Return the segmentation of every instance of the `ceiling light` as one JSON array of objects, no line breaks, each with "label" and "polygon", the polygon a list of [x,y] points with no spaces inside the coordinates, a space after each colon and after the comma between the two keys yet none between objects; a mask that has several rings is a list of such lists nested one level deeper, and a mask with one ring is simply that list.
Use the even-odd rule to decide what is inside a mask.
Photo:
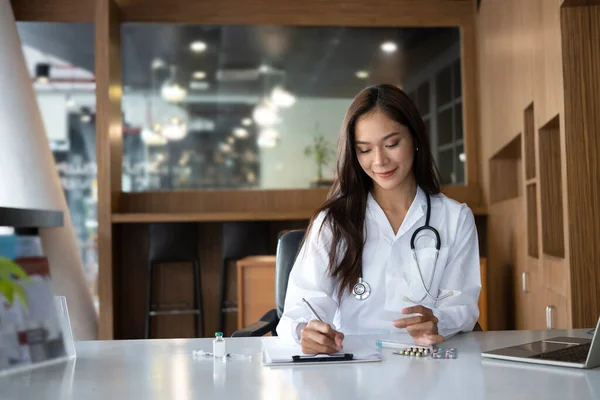
[{"label": "ceiling light", "polygon": [[162,97],[168,102],[179,102],[183,100],[187,94],[187,91],[182,87],[176,83],[168,83],[162,86],[161,93]]},{"label": "ceiling light", "polygon": [[204,52],[207,48],[207,46],[205,42],[201,41],[195,41],[190,44],[190,50],[196,53],[200,53]]},{"label": "ceiling light", "polygon": [[369,73],[366,71],[360,70],[362,71],[357,71],[355,75],[356,75],[357,78],[361,79],[365,79],[369,77]]},{"label": "ceiling light", "polygon": [[146,128],[142,129],[141,136],[143,142],[149,147],[154,146],[162,146],[167,143],[167,139],[161,134],[160,129],[160,124],[158,128],[150,129]]},{"label": "ceiling light", "polygon": [[193,75],[192,75],[194,79],[201,80],[206,78],[206,73],[203,71],[198,71],[194,72]]},{"label": "ceiling light", "polygon": [[240,139],[244,139],[248,137],[249,135],[248,131],[244,128],[238,127],[233,130],[233,135],[238,138]]},{"label": "ceiling light", "polygon": [[281,107],[287,108],[292,106],[296,102],[296,98],[291,92],[279,86],[274,88],[271,95],[271,99],[276,106]]},{"label": "ceiling light", "polygon": [[162,129],[163,136],[169,140],[177,141],[183,139],[187,134],[187,128],[185,122],[179,118],[173,117],[166,126]]},{"label": "ceiling light", "polygon": [[263,64],[259,66],[258,70],[259,72],[264,74],[269,72],[271,71],[271,67],[265,64]]},{"label": "ceiling light", "polygon": [[253,118],[255,122],[259,125],[263,126],[267,126],[272,125],[276,123],[278,119],[277,115],[276,110],[272,105],[267,104],[263,104],[256,107],[253,113]]},{"label": "ceiling light", "polygon": [[252,123],[252,119],[250,118],[243,118],[241,122],[243,126],[250,126]]},{"label": "ceiling light", "polygon": [[228,153],[232,151],[232,148],[230,144],[224,143],[220,143],[219,146],[220,151],[224,153]]},{"label": "ceiling light", "polygon": [[387,41],[381,44],[381,50],[387,53],[392,53],[396,51],[397,49],[397,44],[391,41]]},{"label": "ceiling light", "polygon": [[164,68],[166,67],[166,63],[161,59],[160,58],[156,58],[152,61],[151,66],[151,68],[154,70]]},{"label": "ceiling light", "polygon": [[262,130],[259,135],[257,142],[258,146],[262,148],[275,148],[279,139],[279,133],[275,130],[271,128],[267,128]]}]

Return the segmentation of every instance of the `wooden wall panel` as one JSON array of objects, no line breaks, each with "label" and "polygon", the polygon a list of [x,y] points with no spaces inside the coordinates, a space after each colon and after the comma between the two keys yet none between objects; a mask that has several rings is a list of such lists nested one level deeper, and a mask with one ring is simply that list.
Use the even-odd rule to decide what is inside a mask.
[{"label": "wooden wall panel", "polygon": [[[367,2],[360,0],[330,1],[316,0],[307,0],[300,2],[292,0],[223,0],[218,2],[189,0],[117,0],[124,21],[143,22],[201,23],[208,24],[269,24],[315,25],[392,26],[440,26],[457,25],[475,10],[474,0],[382,0]],[[17,20],[44,21],[93,22],[94,0],[11,0]]]},{"label": "wooden wall panel", "polygon": [[527,213],[526,217],[527,221],[527,233],[528,255],[535,258],[539,258],[539,249],[538,226],[538,216],[537,209],[538,211],[537,198],[537,188],[535,183],[527,185],[526,192]]},{"label": "wooden wall panel", "polygon": [[[242,23],[263,24],[271,24],[275,19],[280,24],[309,25],[319,24],[367,26],[393,26],[395,21],[407,26],[458,25],[464,19],[465,13],[474,11],[474,0],[383,0],[367,3],[359,0],[339,1],[328,1],[310,0],[299,3],[292,0],[246,0],[243,5],[239,0],[228,0],[217,2],[200,2],[189,0],[118,0],[118,5],[122,8],[124,20],[134,22],[154,22],[195,23],[200,20],[207,24],[238,24]],[[17,6],[18,17],[30,20],[40,20],[44,18],[64,19],[67,14],[70,21],[89,22],[92,18],[89,9],[93,7],[93,0],[82,0],[73,9],[68,7],[74,5],[72,0],[55,0],[53,9],[39,0],[12,0]],[[356,17],[362,15],[362,20]]]},{"label": "wooden wall panel", "polygon": [[488,318],[489,330],[512,329],[514,325],[515,312],[513,299],[518,287],[516,280],[526,269],[526,254],[527,250],[521,243],[526,243],[525,228],[525,210],[521,197],[501,202],[489,208],[487,235],[488,239],[487,274],[487,295],[490,306],[488,310]]},{"label": "wooden wall panel", "polygon": [[328,189],[303,189],[298,190],[239,190],[195,191],[150,192],[132,193],[122,193],[120,213],[195,213],[242,212],[288,212],[307,211],[311,213],[326,200]]},{"label": "wooden wall panel", "polygon": [[94,22],[94,17],[95,7],[94,0],[60,0],[56,1],[48,0],[10,0],[17,21],[42,21],[65,22]]},{"label": "wooden wall panel", "polygon": [[121,66],[120,43],[120,22],[117,7],[113,0],[96,0],[95,39],[95,58],[97,107],[96,116],[96,139],[98,174],[98,239],[99,279],[98,288],[100,305],[99,322],[99,338],[110,339],[113,335],[113,261],[116,255],[113,249],[113,242],[117,239],[113,236],[112,213],[118,210],[121,189],[122,147],[121,101]]},{"label": "wooden wall panel", "polygon": [[[509,289],[497,289],[490,285],[489,302],[509,314],[490,310],[490,329],[505,329],[518,318],[520,322],[517,328],[544,328],[544,310],[551,296],[546,294],[544,283],[551,275],[545,269],[545,260],[528,257],[527,227],[533,232],[534,226],[524,221],[536,217],[527,213],[525,184],[536,184],[538,231],[541,232],[540,190],[535,171],[540,171],[537,144],[537,130],[565,109],[562,88],[562,55],[560,43],[560,6],[563,0],[487,0],[482,2],[476,18],[479,95],[479,123],[483,202],[488,205],[489,218],[488,225],[488,249],[489,281],[493,282],[505,273],[496,269],[508,262],[512,263],[513,283]],[[520,131],[525,134],[523,147],[524,163],[536,159],[528,165],[521,165],[518,198],[504,202],[492,203],[494,193],[506,186],[509,178],[514,181],[512,172],[504,178],[492,169],[490,159],[511,142]],[[552,274],[559,274],[558,279],[569,280],[569,238],[564,235],[565,257],[551,268]],[[528,273],[530,293],[519,295],[522,273]],[[563,220],[567,224],[566,186],[562,184]],[[565,139],[563,119],[560,118],[559,130],[561,147]],[[516,300],[527,305],[517,313],[512,303]],[[567,182],[562,162],[562,183]],[[533,299],[541,304],[531,305]],[[530,112],[533,103],[536,113]]]},{"label": "wooden wall panel", "polygon": [[600,234],[600,135],[600,32],[600,2],[596,0],[585,2],[589,5],[584,7],[584,1],[575,2],[567,0],[561,10],[563,61],[564,74],[566,149],[566,172],[568,183],[568,200],[570,215],[570,222],[568,228],[571,250],[571,286],[573,327],[580,328],[594,326],[600,313],[600,253],[598,249],[598,238]]}]

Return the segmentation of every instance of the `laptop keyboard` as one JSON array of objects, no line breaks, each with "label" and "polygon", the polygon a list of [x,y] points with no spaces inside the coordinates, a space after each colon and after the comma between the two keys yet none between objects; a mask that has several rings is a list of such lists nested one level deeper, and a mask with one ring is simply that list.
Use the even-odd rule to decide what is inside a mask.
[{"label": "laptop keyboard", "polygon": [[529,358],[540,359],[558,361],[566,362],[583,363],[586,361],[588,353],[590,349],[591,343],[586,343],[588,344],[584,344],[562,349],[544,353],[533,356]]}]

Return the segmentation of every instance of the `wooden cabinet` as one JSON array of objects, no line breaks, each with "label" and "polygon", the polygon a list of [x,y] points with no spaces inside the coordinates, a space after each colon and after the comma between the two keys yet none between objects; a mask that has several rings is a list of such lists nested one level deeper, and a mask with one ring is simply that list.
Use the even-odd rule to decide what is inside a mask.
[{"label": "wooden cabinet", "polygon": [[275,272],[276,256],[249,256],[237,261],[237,290],[238,312],[238,329],[246,327],[257,321],[268,311],[276,307],[275,292]]},{"label": "wooden cabinet", "polygon": [[481,278],[482,286],[479,298],[478,306],[480,311],[480,314],[478,322],[483,330],[488,330],[488,318],[487,285],[486,286],[487,279],[487,259],[482,257],[480,260],[480,266]]}]

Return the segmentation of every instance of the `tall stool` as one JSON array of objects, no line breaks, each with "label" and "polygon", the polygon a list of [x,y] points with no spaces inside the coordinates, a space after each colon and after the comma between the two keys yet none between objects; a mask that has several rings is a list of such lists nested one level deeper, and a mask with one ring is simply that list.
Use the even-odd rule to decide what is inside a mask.
[{"label": "tall stool", "polygon": [[265,255],[269,254],[269,226],[267,222],[244,221],[242,222],[224,222],[222,228],[222,263],[220,289],[220,297],[219,304],[220,308],[218,326],[218,331],[225,332],[225,313],[232,310],[226,303],[227,270],[228,262],[235,260],[254,255]]},{"label": "tall stool", "polygon": [[[204,336],[204,319],[198,253],[198,226],[194,223],[154,223],[149,225],[149,245],[147,299],[145,334],[145,338],[150,338],[152,317],[163,315],[194,315],[194,325],[195,337]],[[192,263],[194,280],[193,285],[193,304],[191,308],[161,310],[153,308],[153,290],[154,282],[153,270],[155,265],[169,263],[182,263],[184,262]]]}]

